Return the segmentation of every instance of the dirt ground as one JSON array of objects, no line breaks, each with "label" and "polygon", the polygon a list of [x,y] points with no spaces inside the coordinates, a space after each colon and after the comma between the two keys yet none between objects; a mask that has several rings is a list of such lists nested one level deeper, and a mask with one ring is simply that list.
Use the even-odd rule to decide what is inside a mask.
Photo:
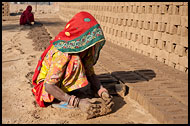
[{"label": "dirt ground", "polygon": [[[95,118],[88,120],[85,119],[85,115],[78,109],[70,109],[52,108],[50,105],[46,108],[40,108],[36,103],[31,91],[31,79],[39,58],[45,48],[41,48],[40,41],[37,41],[41,38],[36,39],[35,43],[39,44],[35,47],[34,40],[37,34],[30,32],[33,30],[28,27],[21,29],[18,24],[18,20],[13,20],[11,21],[3,21],[2,24],[2,124],[9,124],[11,123],[16,124],[77,124],[134,124],[158,124],[159,122],[141,106],[135,101],[131,99],[127,95],[124,99],[115,95],[113,101],[118,104],[116,104],[113,109],[113,112],[107,115]],[[41,27],[41,33],[45,36],[44,43],[49,41],[51,38],[43,27]],[[39,13],[38,17],[47,16]],[[43,44],[43,47],[48,45]]]}]

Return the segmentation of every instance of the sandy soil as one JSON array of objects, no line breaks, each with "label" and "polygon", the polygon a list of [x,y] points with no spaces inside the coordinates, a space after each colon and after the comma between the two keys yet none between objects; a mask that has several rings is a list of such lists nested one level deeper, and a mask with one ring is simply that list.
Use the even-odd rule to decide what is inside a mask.
[{"label": "sandy soil", "polygon": [[85,115],[78,109],[68,109],[52,108],[50,105],[46,108],[41,108],[36,105],[34,97],[31,91],[31,77],[35,69],[38,60],[43,51],[42,50],[38,51],[35,48],[33,44],[34,43],[32,39],[27,36],[31,30],[30,28],[26,28],[21,30],[18,24],[18,20],[13,20],[9,21],[3,21],[2,24],[2,86],[2,124],[8,124],[12,123],[17,124],[29,123],[36,124],[54,124],[52,123],[61,124],[69,124],[73,123],[75,124],[79,123],[92,124],[105,124],[109,123],[118,124],[118,123],[125,124],[130,124],[128,123],[136,124],[140,123],[151,124],[159,123],[158,121],[135,101],[131,99],[127,96],[124,99],[120,97],[114,96],[114,101],[116,104],[113,109],[113,112],[107,115],[88,120],[85,119]]}]

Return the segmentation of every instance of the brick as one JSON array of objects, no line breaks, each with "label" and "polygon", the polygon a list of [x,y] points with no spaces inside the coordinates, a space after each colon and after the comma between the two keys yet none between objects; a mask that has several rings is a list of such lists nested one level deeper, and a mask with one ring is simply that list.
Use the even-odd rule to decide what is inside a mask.
[{"label": "brick", "polygon": [[180,65],[188,68],[188,57],[186,56],[182,56],[184,57],[179,57],[179,63]]},{"label": "brick", "polygon": [[189,27],[188,26],[188,16],[181,16],[181,26]]},{"label": "brick", "polygon": [[173,42],[173,38],[172,35],[166,33],[162,33],[161,38],[163,41],[168,41]]},{"label": "brick", "polygon": [[152,5],[152,13],[155,14],[156,14],[156,5]]},{"label": "brick", "polygon": [[188,6],[180,6],[179,10],[179,14],[183,16],[188,16]]},{"label": "brick", "polygon": [[154,39],[150,39],[150,46],[154,48],[155,46],[156,48],[156,40]]},{"label": "brick", "polygon": [[162,22],[161,27],[161,32],[165,32],[167,24],[167,23]]},{"label": "brick", "polygon": [[173,43],[169,41],[167,41],[166,44],[166,48],[167,52],[174,52],[174,48],[175,44],[174,46]]},{"label": "brick", "polygon": [[181,26],[178,26],[177,29],[177,34],[176,32],[177,35],[181,35]]},{"label": "brick", "polygon": [[163,41],[159,39],[157,45],[157,46],[159,49],[163,49]]},{"label": "brick", "polygon": [[132,25],[135,29],[137,26],[137,20],[133,20]]},{"label": "brick", "polygon": [[158,22],[153,22],[153,31],[157,31],[158,27]]},{"label": "brick", "polygon": [[160,55],[159,56],[160,58],[168,60],[169,58],[169,52],[168,52],[164,50],[160,50]]},{"label": "brick", "polygon": [[174,53],[169,53],[169,61],[177,64],[179,61],[179,56]]},{"label": "brick", "polygon": [[130,18],[127,23],[128,26],[130,27],[132,24],[132,20]]},{"label": "brick", "polygon": [[167,13],[167,6],[165,5],[161,5],[161,14],[163,14]]},{"label": "brick", "polygon": [[179,44],[180,44],[180,36],[176,35],[172,35],[170,40],[174,43]]},{"label": "brick", "polygon": [[170,25],[170,29],[169,33],[173,35],[176,34],[177,34],[177,27],[174,25]]},{"label": "brick", "polygon": [[171,20],[170,24],[175,25],[180,25],[181,17],[180,15],[171,15]]},{"label": "brick", "polygon": [[137,34],[132,34],[132,41],[134,41],[134,43],[137,39]]},{"label": "brick", "polygon": [[183,37],[187,37],[188,35],[188,28],[186,27],[181,27],[181,36]]},{"label": "brick", "polygon": [[188,47],[188,37],[180,37],[180,45],[185,46],[183,47]]},{"label": "brick", "polygon": [[173,11],[172,14],[175,15],[179,15],[179,7],[174,5],[173,7]]},{"label": "brick", "polygon": [[153,22],[161,22],[162,20],[162,15],[158,14],[155,14],[153,17]]},{"label": "brick", "polygon": [[143,36],[142,35],[138,35],[137,37],[137,41],[138,43],[142,43],[143,41]]},{"label": "brick", "polygon": [[167,24],[166,27],[166,32],[165,30],[166,33],[170,33],[170,24]]},{"label": "brick", "polygon": [[162,22],[158,22],[158,29],[156,30],[161,31]]},{"label": "brick", "polygon": [[143,21],[138,21],[138,28],[142,29],[143,25]]},{"label": "brick", "polygon": [[185,56],[186,55],[185,50],[185,48],[184,47],[180,45],[176,45],[175,51],[175,55],[176,54],[180,56]]},{"label": "brick", "polygon": [[123,19],[122,25],[126,26],[127,24],[127,20],[129,19]]},{"label": "brick", "polygon": [[161,39],[162,35],[162,33],[157,31],[154,31],[153,36],[154,39]]},{"label": "brick", "polygon": [[137,10],[140,15],[142,12],[142,8],[143,10],[142,6],[139,6]]},{"label": "brick", "polygon": [[170,5],[168,9],[168,14],[171,15],[173,11],[173,5]]},{"label": "brick", "polygon": [[153,30],[153,21],[150,21],[150,29],[152,33]]},{"label": "brick", "polygon": [[162,15],[162,22],[167,22],[169,25],[171,21],[171,15]]}]

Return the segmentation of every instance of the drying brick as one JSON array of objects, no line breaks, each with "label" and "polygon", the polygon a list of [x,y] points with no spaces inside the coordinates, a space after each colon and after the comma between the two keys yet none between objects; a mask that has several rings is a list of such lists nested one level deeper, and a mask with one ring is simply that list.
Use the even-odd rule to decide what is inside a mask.
[{"label": "drying brick", "polygon": [[188,67],[188,57],[186,56],[182,56],[184,57],[179,57],[179,63],[181,66]]},{"label": "drying brick", "polygon": [[180,37],[180,45],[185,46],[183,47],[188,47],[188,37]]},{"label": "drying brick", "polygon": [[180,25],[181,16],[179,15],[171,15],[171,20],[170,24],[175,25]]},{"label": "drying brick", "polygon": [[188,16],[181,16],[181,26],[189,27],[188,26]]}]

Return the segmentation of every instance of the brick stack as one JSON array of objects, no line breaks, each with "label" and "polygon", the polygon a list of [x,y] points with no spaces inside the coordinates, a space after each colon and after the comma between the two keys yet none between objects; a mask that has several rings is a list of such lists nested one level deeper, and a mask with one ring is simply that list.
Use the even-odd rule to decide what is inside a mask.
[{"label": "brick stack", "polygon": [[184,72],[188,73],[188,2],[61,2],[60,5],[60,18],[67,22],[77,13],[81,11],[87,11],[91,13],[97,20],[100,24],[104,32],[107,41],[114,43],[132,50],[133,51],[137,52],[159,61],[167,65]]},{"label": "brick stack", "polygon": [[9,2],[2,2],[2,16],[9,16],[10,12],[9,7],[10,9]]}]

